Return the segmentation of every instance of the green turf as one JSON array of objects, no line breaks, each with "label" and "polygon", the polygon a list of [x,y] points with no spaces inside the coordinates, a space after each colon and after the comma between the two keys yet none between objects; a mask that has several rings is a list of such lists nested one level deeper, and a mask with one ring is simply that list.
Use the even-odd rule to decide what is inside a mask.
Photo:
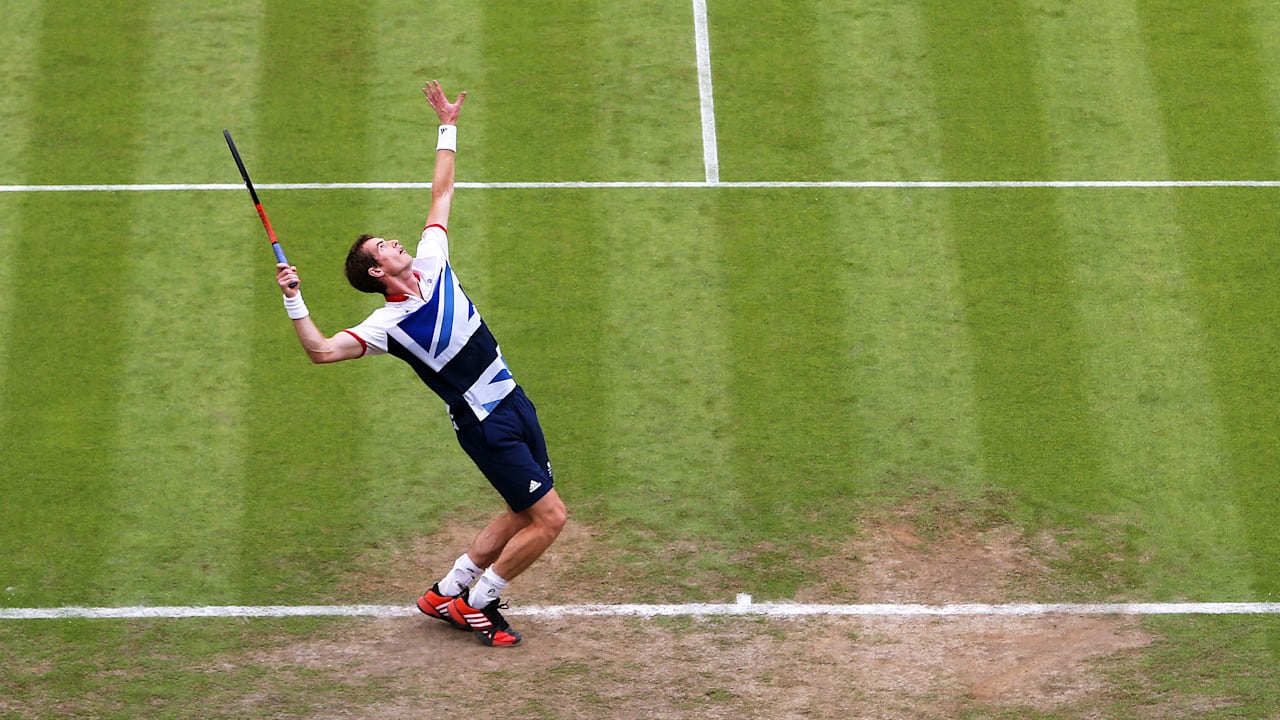
[{"label": "green turf", "polygon": [[[812,579],[794,561],[826,554],[878,514],[910,506],[928,527],[959,511],[1059,540],[1053,600],[1280,600],[1280,382],[1275,188],[741,188],[461,189],[453,204],[453,261],[544,421],[562,495],[618,561],[590,572],[652,601],[674,585],[689,599],[794,599]],[[391,358],[315,368],[298,349],[272,283],[270,253],[244,192],[0,193],[0,450],[6,499],[0,506],[0,606],[394,601],[357,596],[348,582],[370,554],[434,533],[453,515],[493,510],[497,504],[455,443],[441,404]],[[658,2],[452,5],[389,0],[364,5],[213,1],[85,10],[76,2],[15,3],[0,34],[0,184],[239,182],[219,132],[231,128],[258,183],[429,180],[434,119],[418,88],[438,76],[451,94],[466,88],[457,176],[463,181],[701,181],[704,171],[690,7]],[[722,180],[987,180],[1276,179],[1280,63],[1275,9],[1261,2],[793,3],[708,3]],[[428,209],[426,190],[265,190],[261,193],[321,327],[329,333],[359,322],[378,302],[347,288],[339,264],[351,240],[366,230],[412,241]],[[1200,623],[1161,622],[1173,684],[1203,646]],[[1230,676],[1249,653],[1280,652],[1273,623],[1223,622],[1248,640],[1216,666]],[[36,624],[22,652],[56,652],[67,639]],[[1265,672],[1221,692],[1265,702]]]},{"label": "green turf", "polygon": [[[112,433],[115,416],[127,401],[112,389],[120,386],[125,348],[116,320],[127,298],[128,269],[133,249],[130,224],[141,197],[25,195],[9,206],[5,226],[13,228],[6,293],[9,297],[3,408],[6,468],[3,551],[17,571],[5,585],[38,602],[53,602],[111,560],[103,540],[111,531],[115,520],[107,510],[114,488],[106,481],[113,461]],[[142,133],[136,124],[141,92],[136,66],[147,64],[149,44],[141,41],[137,10],[109,15],[98,23],[84,23],[70,7],[50,7],[34,29],[40,39],[30,61],[29,126],[25,156],[13,158],[9,176],[28,182],[54,182],[66,168],[75,168],[85,182],[119,181],[136,173]],[[81,49],[91,46],[118,61],[105,67],[95,64]],[[51,303],[50,276],[74,277]],[[64,549],[58,555],[46,554],[51,547]]]},{"label": "green turf", "polygon": [[[1280,509],[1280,495],[1275,492],[1280,456],[1273,441],[1280,431],[1280,375],[1274,360],[1280,344],[1280,331],[1272,321],[1280,307],[1280,287],[1264,280],[1280,267],[1280,249],[1272,241],[1280,216],[1265,196],[1248,204],[1213,192],[1180,195],[1176,215],[1188,233],[1201,240],[1189,247],[1188,260],[1208,352],[1214,396],[1220,408],[1231,488],[1235,494],[1253,571],[1255,592],[1267,597],[1280,597],[1280,578],[1275,572],[1280,527],[1273,521]],[[1144,35],[1152,52],[1154,81],[1164,101],[1161,105],[1172,167],[1179,176],[1215,177],[1227,172],[1239,177],[1260,177],[1273,173],[1280,158],[1274,134],[1258,131],[1274,125],[1274,116],[1266,112],[1265,68],[1252,34],[1232,31],[1250,22],[1246,3],[1226,3],[1184,14],[1175,22],[1165,21],[1167,7],[1160,2],[1143,3]],[[1188,78],[1181,70],[1188,62],[1205,69]],[[1189,28],[1206,28],[1193,43],[1186,42]]]},{"label": "green turf", "polygon": [[[1068,243],[1078,258],[1074,274],[1086,347],[1090,392],[1103,412],[1098,416],[1105,452],[1102,471],[1128,513],[1154,518],[1135,523],[1143,553],[1161,553],[1161,563],[1176,570],[1148,585],[1174,598],[1250,594],[1239,515],[1230,490],[1218,414],[1185,246],[1195,238],[1176,222],[1177,201],[1186,194],[1163,191],[1133,191],[1121,193],[1064,193],[1057,201]],[[1029,21],[1041,50],[1037,65],[1045,80],[1043,92],[1056,176],[1083,178],[1147,178],[1174,177],[1158,108],[1160,101],[1148,67],[1129,60],[1143,51],[1140,19],[1133,8],[1095,2],[1086,13],[1062,14],[1050,3],[1039,3]],[[1255,192],[1220,197],[1225,202],[1258,202]],[[1105,112],[1110,107],[1127,109],[1122,113]]]}]

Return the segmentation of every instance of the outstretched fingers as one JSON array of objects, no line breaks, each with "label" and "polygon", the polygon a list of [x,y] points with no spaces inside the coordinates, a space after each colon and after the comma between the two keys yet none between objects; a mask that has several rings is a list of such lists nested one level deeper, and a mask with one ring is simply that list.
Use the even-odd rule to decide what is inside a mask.
[{"label": "outstretched fingers", "polygon": [[456,101],[450,102],[437,80],[431,80],[424,85],[423,92],[427,100],[438,116],[442,124],[451,124],[455,123],[461,106],[466,97],[465,90],[459,94]]}]

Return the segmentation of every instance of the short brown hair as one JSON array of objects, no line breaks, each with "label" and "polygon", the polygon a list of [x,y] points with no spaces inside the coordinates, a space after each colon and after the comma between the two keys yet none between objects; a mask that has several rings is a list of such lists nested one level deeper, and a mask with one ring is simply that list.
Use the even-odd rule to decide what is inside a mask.
[{"label": "short brown hair", "polygon": [[365,250],[365,243],[376,236],[369,234],[361,234],[351,247],[346,258],[344,271],[349,283],[356,289],[362,292],[374,294],[385,294],[386,286],[382,279],[369,274],[370,268],[379,267],[374,255]]}]

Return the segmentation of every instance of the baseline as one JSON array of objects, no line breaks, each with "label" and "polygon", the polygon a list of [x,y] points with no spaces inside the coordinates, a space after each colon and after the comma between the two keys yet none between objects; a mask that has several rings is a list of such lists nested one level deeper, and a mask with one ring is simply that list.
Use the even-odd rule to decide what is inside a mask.
[{"label": "baseline", "polygon": [[[987,604],[969,603],[934,605],[922,604],[826,604],[754,603],[749,595],[739,595],[736,602],[729,604],[597,604],[532,606],[510,609],[511,616],[556,618],[563,617],[758,616],[782,618],[812,616],[861,616],[902,617],[1104,615],[1280,615],[1280,603],[1255,602],[1145,603],[1033,603]],[[297,606],[172,606],[21,608],[0,608],[0,620],[83,619],[140,619],[333,617],[399,617],[420,615],[413,607],[394,605],[301,605]]]}]

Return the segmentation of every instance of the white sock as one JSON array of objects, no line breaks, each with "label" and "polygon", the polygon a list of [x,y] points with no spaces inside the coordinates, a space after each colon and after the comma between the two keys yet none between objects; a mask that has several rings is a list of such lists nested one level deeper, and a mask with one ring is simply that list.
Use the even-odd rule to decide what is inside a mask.
[{"label": "white sock", "polygon": [[509,582],[502,578],[491,567],[485,570],[468,595],[468,603],[472,608],[482,609],[498,599],[507,586]]},{"label": "white sock", "polygon": [[440,594],[448,596],[459,595],[475,581],[484,571],[473,562],[468,554],[464,553],[455,562],[451,570],[438,584]]}]

